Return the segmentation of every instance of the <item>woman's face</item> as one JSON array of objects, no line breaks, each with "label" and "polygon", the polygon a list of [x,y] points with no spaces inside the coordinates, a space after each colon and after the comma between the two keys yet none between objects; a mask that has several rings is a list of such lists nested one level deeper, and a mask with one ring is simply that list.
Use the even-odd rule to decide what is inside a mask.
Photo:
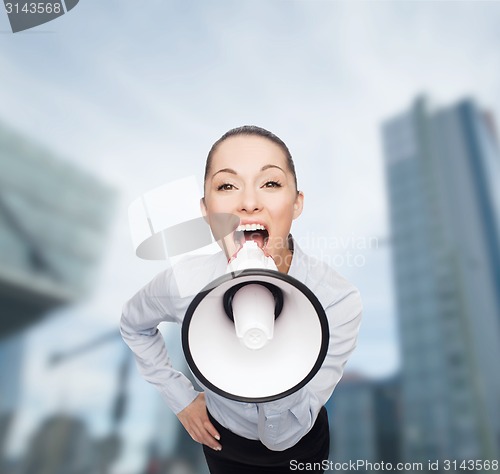
[{"label": "woman's face", "polygon": [[212,157],[212,161],[205,184],[205,198],[202,202],[202,209],[212,227],[214,221],[210,216],[217,213],[235,214],[240,220],[240,225],[236,231],[224,238],[225,253],[230,257],[236,254],[246,240],[254,240],[265,252],[273,257],[280,271],[288,271],[290,252],[287,245],[287,240],[293,220],[301,214],[303,206],[303,193],[296,190],[293,176],[288,167],[286,157],[278,145],[263,137],[251,135],[238,135],[229,138],[219,144]]}]

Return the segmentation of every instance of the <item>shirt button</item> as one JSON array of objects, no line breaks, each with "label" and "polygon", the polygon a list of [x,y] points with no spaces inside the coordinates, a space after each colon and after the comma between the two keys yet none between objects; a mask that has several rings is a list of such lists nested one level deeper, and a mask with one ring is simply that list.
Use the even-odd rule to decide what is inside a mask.
[{"label": "shirt button", "polygon": [[267,426],[269,427],[268,428],[272,429],[275,427],[271,424]]}]

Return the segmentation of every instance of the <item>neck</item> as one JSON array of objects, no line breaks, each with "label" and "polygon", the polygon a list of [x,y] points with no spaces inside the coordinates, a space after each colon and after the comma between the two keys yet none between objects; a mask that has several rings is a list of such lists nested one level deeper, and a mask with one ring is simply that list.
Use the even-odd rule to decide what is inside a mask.
[{"label": "neck", "polygon": [[289,249],[284,249],[279,256],[273,257],[275,261],[277,267],[280,272],[283,273],[287,274],[291,265],[292,260],[293,256],[293,252]]}]

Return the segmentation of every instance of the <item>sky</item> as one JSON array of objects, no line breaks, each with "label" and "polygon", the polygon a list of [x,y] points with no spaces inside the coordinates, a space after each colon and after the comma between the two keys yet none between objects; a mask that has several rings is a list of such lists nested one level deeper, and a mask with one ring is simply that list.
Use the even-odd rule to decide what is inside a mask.
[{"label": "sky", "polygon": [[[102,346],[82,358],[49,370],[44,362],[53,352],[68,350],[118,326],[122,304],[166,265],[162,262],[148,262],[135,258],[128,230],[127,207],[138,196],[166,182],[194,174],[201,186],[205,156],[212,143],[228,129],[245,124],[255,124],[273,131],[287,143],[295,160],[299,184],[305,195],[305,211],[291,230],[303,249],[331,263],[361,290],[365,309],[358,346],[346,369],[377,378],[392,375],[398,368],[397,320],[392,283],[387,202],[380,128],[384,121],[410,107],[417,96],[427,94],[437,106],[446,106],[468,96],[500,117],[500,67],[498,54],[500,1],[289,1],[285,0],[191,1],[151,0],[147,2],[82,0],[72,11],[52,22],[22,33],[11,34],[6,14],[0,13],[0,121],[111,185],[117,192],[116,210],[92,296],[73,307],[61,309],[27,333],[23,393],[12,450],[19,450],[38,420],[60,408],[86,416],[94,433],[105,434],[109,427],[109,405],[114,394],[117,368],[125,350],[119,340]],[[123,428],[128,437],[129,455],[116,472],[131,472],[140,462],[141,447],[151,439],[158,395],[134,374],[129,415]]]}]

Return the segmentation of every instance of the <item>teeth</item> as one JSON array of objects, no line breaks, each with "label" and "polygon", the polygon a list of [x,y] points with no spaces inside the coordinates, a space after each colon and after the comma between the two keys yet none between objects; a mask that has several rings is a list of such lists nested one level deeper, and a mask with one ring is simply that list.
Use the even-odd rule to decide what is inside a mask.
[{"label": "teeth", "polygon": [[235,230],[240,231],[250,231],[261,230],[265,230],[265,228],[263,225],[259,224],[247,224],[245,225],[239,225],[237,229]]}]

